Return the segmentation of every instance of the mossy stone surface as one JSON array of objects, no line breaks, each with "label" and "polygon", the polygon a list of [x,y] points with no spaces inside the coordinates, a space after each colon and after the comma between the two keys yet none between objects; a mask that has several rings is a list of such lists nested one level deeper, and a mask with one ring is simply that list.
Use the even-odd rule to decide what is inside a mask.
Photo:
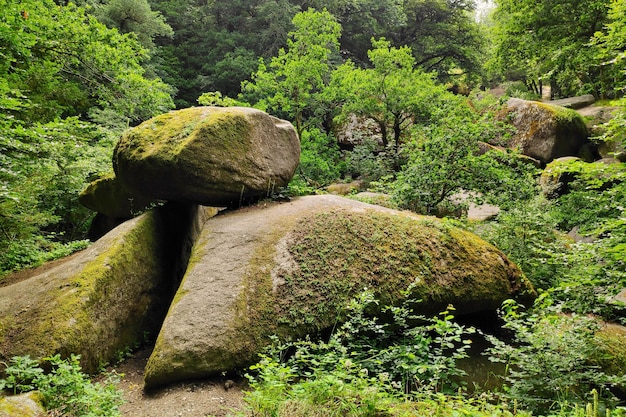
[{"label": "mossy stone surface", "polygon": [[84,206],[101,214],[110,218],[116,218],[129,219],[139,214],[152,205],[157,203],[156,199],[155,201],[136,193],[129,192],[117,179],[113,172],[90,183],[79,195],[79,202]]},{"label": "mossy stone surface", "polygon": [[42,417],[47,415],[46,411],[42,405],[41,396],[38,392],[30,392],[25,394],[3,397],[0,393],[0,417]]},{"label": "mossy stone surface", "polygon": [[125,132],[115,148],[113,162],[116,175],[128,190],[156,199],[192,202],[212,206],[238,206],[267,195],[287,185],[299,162],[300,145],[294,128],[290,123],[273,117],[259,110],[240,107],[196,107],[170,112],[149,120]]},{"label": "mossy stone surface", "polygon": [[578,156],[583,147],[588,144],[588,132],[584,120],[580,114],[573,110],[558,106],[545,103],[512,98],[507,103],[505,116],[517,130],[505,146],[519,149],[521,153],[538,160],[544,165],[559,157],[570,156]]},{"label": "mossy stone surface", "polygon": [[285,338],[293,338],[328,329],[341,320],[346,302],[367,288],[375,292],[382,305],[400,303],[408,295],[413,299],[422,301],[415,306],[419,313],[437,313],[452,303],[460,314],[497,309],[505,298],[520,297],[526,302],[534,297],[534,290],[518,268],[497,249],[476,236],[437,219],[379,207],[337,196],[321,195],[300,198],[291,202],[237,210],[209,219],[194,248],[186,275],[165,320],[145,372],[146,387],[152,387],[190,378],[206,376],[248,365],[275,334]]},{"label": "mossy stone surface", "polygon": [[123,223],[83,251],[48,271],[12,285],[0,287],[0,361],[8,362],[9,357],[27,355],[38,359],[58,353],[65,357],[71,354],[81,354],[81,366],[87,372],[95,372],[101,364],[116,358],[118,353],[143,341],[146,332],[156,332],[183,273],[191,246],[193,230],[199,231],[200,218],[205,219],[204,210],[197,206],[169,204]]}]

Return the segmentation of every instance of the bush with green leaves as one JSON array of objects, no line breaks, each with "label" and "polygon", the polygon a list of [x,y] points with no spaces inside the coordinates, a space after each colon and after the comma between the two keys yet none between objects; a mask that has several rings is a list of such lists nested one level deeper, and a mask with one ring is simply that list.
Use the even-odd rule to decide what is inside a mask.
[{"label": "bush with green leaves", "polygon": [[332,136],[327,134],[316,128],[304,130],[300,139],[301,145],[301,149],[300,162],[296,174],[299,177],[311,186],[317,188],[331,183],[341,178],[344,170],[344,164],[341,159],[342,155],[336,141]]},{"label": "bush with green leaves", "polygon": [[538,290],[545,289],[558,285],[564,266],[564,261],[570,242],[565,236],[557,231],[557,222],[553,214],[553,203],[539,196],[510,209],[501,212],[493,222],[478,225],[475,231],[486,240],[500,249],[514,262],[518,265]]},{"label": "bush with green leaves", "polygon": [[469,337],[475,329],[462,326],[453,321],[452,307],[433,318],[414,315],[411,311],[411,300],[398,307],[384,308],[382,315],[386,320],[371,314],[378,302],[370,291],[365,291],[347,306],[348,320],[332,332],[328,341],[308,339],[285,343],[275,342],[258,364],[251,367],[254,374],[248,375],[253,391],[247,394],[247,402],[253,410],[261,415],[286,415],[289,405],[313,409],[322,405],[332,405],[328,415],[385,415],[389,409],[409,399],[423,399],[438,392],[454,393],[458,386],[455,381],[464,372],[456,367],[456,360],[466,357],[471,342]]},{"label": "bush with green leaves", "polygon": [[80,356],[72,355],[66,359],[61,359],[60,355],[55,355],[44,359],[51,371],[45,373],[38,362],[27,356],[12,358],[3,371],[6,376],[0,380],[0,390],[11,390],[14,394],[28,391],[37,390],[41,393],[44,407],[58,415],[73,417],[113,417],[121,415],[119,407],[122,403],[121,391],[116,388],[118,377],[114,374],[106,375],[102,382],[92,383],[88,376],[82,372],[79,362]]},{"label": "bush with green leaves", "polygon": [[510,300],[503,304],[502,315],[505,328],[511,331],[512,339],[510,343],[487,335],[487,339],[494,345],[486,351],[491,361],[506,363],[507,373],[504,377],[505,383],[502,395],[518,403],[524,408],[540,413],[550,413],[560,409],[570,411],[576,407],[584,408],[586,404],[594,401],[591,393],[595,390],[604,405],[614,405],[614,397],[610,390],[614,385],[626,383],[626,376],[616,376],[608,375],[598,368],[594,360],[597,347],[594,336],[598,328],[598,322],[594,319],[586,316],[562,313],[553,303],[547,292],[535,302],[535,308],[527,312],[522,311],[514,301]]},{"label": "bush with green leaves", "polygon": [[[470,200],[490,202],[504,207],[514,205],[521,201],[531,198],[535,193],[534,168],[515,155],[494,150],[481,154],[478,143],[484,138],[490,138],[496,135],[493,131],[494,127],[489,123],[473,122],[465,117],[452,114],[439,123],[417,129],[415,138],[408,150],[408,163],[398,175],[393,190],[393,196],[399,206],[423,214],[435,214],[443,212],[452,212],[466,205]],[[460,194],[466,194],[470,198],[464,202],[460,202],[455,198]]]}]

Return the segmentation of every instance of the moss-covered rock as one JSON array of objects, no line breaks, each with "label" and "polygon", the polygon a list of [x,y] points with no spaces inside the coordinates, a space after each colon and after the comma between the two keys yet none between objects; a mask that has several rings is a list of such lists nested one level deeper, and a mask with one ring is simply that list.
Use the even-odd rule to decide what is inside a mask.
[{"label": "moss-covered rock", "polygon": [[117,176],[125,187],[131,191],[156,199],[192,202],[210,206],[239,206],[249,201],[263,197],[287,185],[299,162],[300,145],[295,130],[291,124],[255,109],[238,107],[197,107],[170,112],[149,120],[123,134],[114,151],[113,164]]},{"label": "moss-covered rock", "polygon": [[568,184],[575,180],[577,176],[577,172],[568,169],[572,162],[577,161],[582,161],[577,157],[561,157],[563,158],[558,158],[548,164],[542,172],[540,178],[540,184],[542,192],[547,198],[556,198],[568,193]]},{"label": "moss-covered rock", "polygon": [[42,405],[41,400],[41,395],[36,392],[29,392],[29,393],[12,396],[4,397],[0,395],[0,417],[42,417],[47,415],[46,411]]},{"label": "moss-covered rock", "polygon": [[189,378],[205,376],[247,365],[270,340],[270,336],[295,337],[331,328],[342,318],[343,310],[349,299],[367,288],[373,290],[383,305],[398,303],[408,296],[421,301],[415,309],[423,313],[436,313],[452,303],[459,314],[497,309],[504,299],[511,297],[533,298],[534,291],[519,269],[498,250],[476,236],[439,220],[371,205],[338,196],[320,195],[299,198],[291,202],[243,209],[218,216],[208,221],[193,251],[189,267],[163,325],[145,372],[145,386],[151,387]]},{"label": "moss-covered rock", "polygon": [[113,172],[96,180],[89,184],[79,195],[79,201],[82,205],[103,215],[109,218],[118,219],[129,219],[139,214],[152,205],[158,202],[139,194],[129,192],[117,179]]},{"label": "moss-covered rock", "polygon": [[201,225],[208,216],[215,213],[215,209],[201,209],[196,206],[180,204],[168,204],[122,224],[83,251],[45,272],[8,286],[0,287],[0,361],[6,362],[12,356],[29,355],[34,358],[41,358],[59,353],[63,356],[80,353],[82,367],[87,372],[94,372],[101,364],[111,361],[121,351],[142,342],[146,332],[156,332],[183,274],[194,237],[198,235]]},{"label": "moss-covered rock", "polygon": [[505,146],[512,148],[518,148],[522,154],[536,159],[546,164],[557,158],[565,156],[578,156],[580,151],[588,142],[588,132],[583,118],[574,110],[544,103],[512,98],[507,103],[505,116],[517,130]]}]

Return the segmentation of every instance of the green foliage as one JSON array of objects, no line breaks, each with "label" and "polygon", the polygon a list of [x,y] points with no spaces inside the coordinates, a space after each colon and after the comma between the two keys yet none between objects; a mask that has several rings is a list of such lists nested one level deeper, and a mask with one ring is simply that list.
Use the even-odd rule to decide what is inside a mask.
[{"label": "green foliage", "polygon": [[341,154],[335,140],[318,129],[313,129],[302,131],[301,142],[301,150],[300,163],[298,169],[297,174],[309,184],[315,188],[319,188],[332,182],[341,177],[344,165],[341,161]]},{"label": "green foliage", "polygon": [[475,75],[479,74],[485,44],[484,38],[474,17],[475,2],[466,0],[454,1],[432,0],[409,0],[404,2],[403,8],[406,18],[402,21],[388,33],[388,37],[394,41],[396,45],[405,45],[411,48],[418,67],[427,72],[436,72],[439,80],[443,82],[458,83],[458,75]]},{"label": "green foliage", "polygon": [[615,88],[610,79],[603,79],[603,67],[596,65],[594,58],[596,51],[594,45],[590,45],[590,41],[595,32],[600,31],[607,20],[609,0],[582,1],[578,0],[561,0],[550,2],[499,0],[494,15],[494,35],[495,53],[492,65],[508,79],[523,80],[529,90],[541,95],[540,85],[550,83],[553,95],[565,97],[585,93],[591,93],[598,97]]},{"label": "green foliage", "polygon": [[310,9],[306,12],[298,13],[293,19],[294,30],[290,32],[286,50],[280,49],[278,55],[267,64],[261,59],[257,70],[253,75],[251,81],[242,84],[242,99],[254,103],[256,107],[291,121],[295,125],[297,133],[301,137],[308,120],[320,112],[324,112],[320,94],[328,84],[332,68],[331,61],[338,52],[341,27],[327,10],[320,12]]},{"label": "green foliage", "polygon": [[200,105],[207,106],[229,107],[236,106],[247,106],[247,103],[242,102],[223,95],[218,91],[214,91],[201,94],[197,101]]},{"label": "green foliage", "polygon": [[[48,122],[60,117],[84,115],[95,109],[113,112],[128,122],[135,122],[170,108],[172,103],[168,87],[157,79],[149,80],[143,77],[144,71],[140,64],[146,53],[132,36],[122,35],[98,22],[95,18],[71,3],[66,6],[57,6],[52,0],[36,1],[32,0],[22,1],[4,0],[0,5],[0,36],[6,46],[3,50],[4,64],[0,66],[0,78],[7,81],[7,91],[29,104],[11,112],[18,119],[31,122]],[[23,91],[21,96],[14,95]]]},{"label": "green foliage", "polygon": [[111,0],[96,7],[95,15],[104,23],[109,27],[117,28],[122,33],[132,33],[136,35],[138,40],[143,47],[150,49],[154,48],[154,38],[158,36],[165,36],[170,37],[174,34],[172,28],[166,23],[164,18],[161,13],[152,10],[147,0]]},{"label": "green foliage", "polygon": [[547,289],[558,284],[563,271],[565,254],[568,250],[569,241],[556,231],[557,222],[552,213],[552,206],[550,202],[540,197],[535,198],[499,214],[495,222],[492,222],[480,227],[478,231],[482,237],[503,251],[511,260],[517,264],[531,281],[535,289]]},{"label": "green foliage", "polygon": [[32,359],[28,356],[15,357],[11,358],[10,364],[3,363],[6,377],[0,380],[0,390],[4,390],[7,389],[12,390],[13,394],[34,390],[36,387],[36,382],[43,374],[43,369],[40,368],[38,362]]},{"label": "green foliage", "polygon": [[361,144],[355,146],[353,150],[346,155],[347,172],[349,176],[362,179],[368,183],[384,181],[385,178],[390,178],[394,173],[394,168],[395,156],[393,152],[388,152],[386,147],[381,150],[378,143],[372,140],[363,139]]},{"label": "green foliage", "polygon": [[[533,176],[535,169],[515,155],[495,150],[480,154],[479,142],[490,142],[493,138],[508,134],[507,130],[493,121],[489,112],[482,116],[475,114],[453,97],[449,97],[445,105],[431,124],[415,129],[415,137],[408,151],[408,163],[398,175],[393,191],[393,197],[400,206],[419,213],[428,214],[448,213],[464,208],[470,200],[491,202],[505,207],[530,198],[534,195],[535,189]],[[466,201],[459,201],[459,195],[466,195]]]},{"label": "green foliage", "polygon": [[82,372],[79,362],[80,356],[72,355],[66,359],[61,359],[58,354],[44,359],[51,368],[50,372],[45,373],[36,361],[27,356],[21,357],[13,357],[10,364],[5,364],[4,372],[7,376],[0,380],[0,389],[11,389],[16,393],[37,390],[42,394],[44,406],[56,415],[61,415],[71,417],[107,417],[120,416],[119,406],[122,402],[121,392],[116,389],[117,376],[113,374],[107,376],[102,382],[94,383]]},{"label": "green foliage", "polygon": [[110,131],[101,129],[90,123],[81,122],[75,117],[42,124],[34,124],[27,127],[22,124],[7,119],[4,124],[0,118],[0,156],[4,169],[0,174],[0,211],[0,271],[9,271],[20,267],[37,265],[52,256],[66,253],[70,249],[85,245],[81,244],[66,244],[56,243],[83,239],[93,214],[78,203],[78,195],[94,176],[109,170],[114,138]]},{"label": "green foliage", "polygon": [[429,121],[435,105],[439,103],[440,97],[443,93],[443,87],[435,84],[431,76],[415,68],[415,60],[409,47],[394,48],[390,42],[383,38],[378,40],[372,40],[372,49],[367,53],[373,68],[363,69],[357,68],[350,60],[334,72],[330,87],[334,90],[337,100],[343,103],[339,120],[344,121],[353,115],[370,119],[377,125],[381,135],[383,147],[392,144],[396,158],[400,152],[400,146],[407,137],[407,131],[414,123],[425,123]]},{"label": "green foliage", "polygon": [[[398,415],[394,409],[407,399],[426,399],[436,392],[448,392],[455,387],[453,380],[463,372],[456,367],[456,360],[467,357],[467,350],[471,342],[466,337],[474,332],[474,328],[466,328],[454,322],[451,307],[437,317],[431,318],[412,315],[409,301],[401,306],[388,308],[384,314],[391,319],[388,323],[367,313],[377,303],[371,292],[365,291],[347,306],[348,320],[332,333],[328,342],[309,339],[286,343],[275,342],[267,354],[261,356],[261,361],[250,369],[256,373],[248,376],[254,391],[247,394],[246,400],[256,415],[287,415],[288,411],[300,415],[312,415],[313,410],[322,410],[330,416],[339,415],[359,416]],[[435,401],[445,398],[434,396]]]},{"label": "green foliage", "polygon": [[542,413],[559,408],[567,410],[582,406],[594,400],[585,396],[595,390],[602,399],[610,404],[614,399],[609,389],[616,384],[623,384],[626,378],[607,375],[596,366],[593,359],[597,348],[594,338],[598,325],[596,321],[586,316],[560,314],[559,310],[550,307],[551,300],[548,295],[538,299],[536,309],[528,313],[522,312],[514,301],[509,301],[503,305],[504,327],[512,331],[513,340],[510,344],[488,336],[494,346],[488,349],[490,360],[507,364],[505,396],[534,411]]}]

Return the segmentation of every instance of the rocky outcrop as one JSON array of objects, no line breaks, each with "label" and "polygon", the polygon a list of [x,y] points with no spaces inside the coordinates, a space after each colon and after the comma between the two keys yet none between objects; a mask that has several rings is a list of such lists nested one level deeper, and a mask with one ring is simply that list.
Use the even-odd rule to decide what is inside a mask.
[{"label": "rocky outcrop", "polygon": [[170,203],[118,226],[87,249],[44,272],[8,286],[0,287],[0,362],[8,362],[9,357],[27,355],[36,358],[41,358],[59,353],[63,356],[80,353],[82,368],[92,373],[102,364],[116,358],[119,352],[142,341],[146,332],[156,332],[182,276],[193,241],[207,217],[215,213],[215,209],[204,209],[197,206]]},{"label": "rocky outcrop", "polygon": [[185,379],[206,376],[246,365],[270,342],[270,336],[295,337],[330,328],[340,320],[347,302],[366,288],[373,290],[383,306],[393,304],[409,297],[420,302],[415,305],[417,313],[436,313],[452,303],[459,314],[496,309],[504,299],[514,297],[533,299],[534,291],[519,269],[498,250],[474,235],[436,219],[374,206],[337,196],[325,195],[303,197],[288,203],[246,208],[220,215],[207,222],[194,248],[188,269],[168,313],[146,368],[145,381],[147,388]]},{"label": "rocky outcrop", "polygon": [[509,120],[517,130],[505,146],[509,148],[518,148],[522,154],[538,160],[544,165],[559,157],[570,156],[578,156],[580,152],[588,142],[588,134],[586,126],[582,118],[576,111],[544,103],[511,98],[507,103],[504,117]]},{"label": "rocky outcrop", "polygon": [[151,119],[125,132],[115,148],[113,162],[115,172],[119,180],[127,190],[156,200],[181,201],[220,207],[225,206],[236,207],[268,195],[287,185],[299,162],[299,141],[293,125],[255,109],[239,107],[197,107],[170,112]]}]

